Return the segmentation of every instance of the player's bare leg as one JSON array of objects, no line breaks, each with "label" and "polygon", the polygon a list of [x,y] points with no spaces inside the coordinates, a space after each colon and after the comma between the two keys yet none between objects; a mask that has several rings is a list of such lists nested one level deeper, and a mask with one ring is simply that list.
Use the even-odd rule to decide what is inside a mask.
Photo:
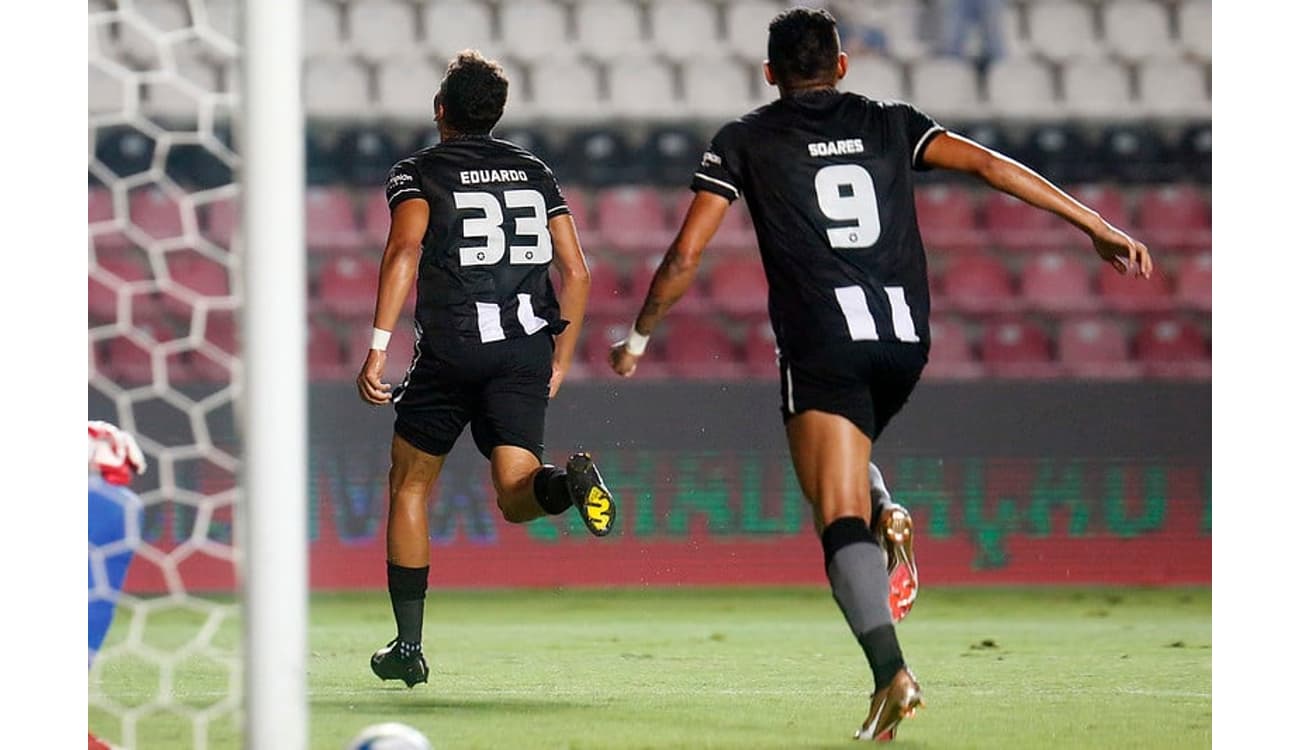
[{"label": "player's bare leg", "polygon": [[528,450],[513,446],[497,446],[492,453],[492,476],[499,507],[505,520],[511,523],[526,523],[544,515],[557,515],[575,507],[592,535],[606,536],[612,529],[616,511],[612,495],[604,483],[589,454],[578,453],[571,456],[564,469],[540,463],[536,456]]},{"label": "player's bare leg", "polygon": [[429,669],[422,653],[422,627],[429,568],[429,551],[427,506],[429,495],[441,471],[446,456],[429,455],[395,434],[391,448],[392,463],[389,475],[389,513],[387,527],[388,588],[398,631],[397,637],[386,646],[372,654],[371,670],[383,680],[400,679],[409,687],[427,681]]},{"label": "player's bare leg", "polygon": [[905,507],[894,502],[885,484],[882,473],[874,463],[869,463],[871,500],[873,519],[872,528],[881,547],[885,551],[890,582],[889,602],[892,616],[897,623],[906,617],[915,602],[919,588],[919,578],[912,545],[913,535],[913,525],[910,513]]},{"label": "player's bare leg", "polygon": [[803,493],[812,506],[814,520],[822,542],[827,575],[833,595],[871,667],[875,687],[867,719],[856,736],[863,739],[892,740],[899,721],[912,715],[922,703],[921,691],[906,666],[897,640],[888,600],[889,582],[885,557],[870,526],[871,509],[870,470],[871,441],[849,419],[825,412],[806,411],[788,420],[786,430],[795,470]]}]

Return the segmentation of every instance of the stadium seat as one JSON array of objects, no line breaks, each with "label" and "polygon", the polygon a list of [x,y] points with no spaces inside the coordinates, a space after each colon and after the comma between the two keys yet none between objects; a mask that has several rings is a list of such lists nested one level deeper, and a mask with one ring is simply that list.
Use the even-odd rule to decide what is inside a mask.
[{"label": "stadium seat", "polygon": [[846,75],[839,85],[840,90],[857,93],[875,100],[907,100],[909,97],[905,81],[904,69],[900,64],[886,57],[871,56],[867,57],[850,59]]},{"label": "stadium seat", "polygon": [[670,237],[663,200],[655,188],[641,186],[627,185],[603,189],[597,194],[596,207],[602,241],[612,249],[620,252],[639,253],[665,249]]},{"label": "stadium seat", "polygon": [[1020,275],[1021,296],[1025,304],[1032,309],[1050,312],[1078,312],[1096,309],[1098,301],[1092,290],[1091,267],[1085,263],[1082,253],[1070,252],[1048,252],[1034,255],[1026,260]]},{"label": "stadium seat", "polygon": [[683,104],[688,111],[699,117],[722,121],[738,117],[756,107],[760,102],[754,89],[755,76],[748,70],[728,61],[700,59],[682,62]]},{"label": "stadium seat", "polygon": [[341,172],[334,153],[334,136],[326,134],[309,123],[304,139],[307,180],[309,186],[331,185],[341,180]]},{"label": "stadium seat", "polygon": [[966,62],[948,58],[935,58],[918,61],[911,70],[911,90],[913,103],[924,112],[941,120],[952,118],[977,118],[984,114],[985,108],[979,97],[979,85],[974,67]]},{"label": "stadium seat", "polygon": [[443,1],[422,3],[423,23],[426,46],[441,63],[435,68],[443,68],[453,55],[464,49],[477,49],[490,59],[501,57],[507,49],[494,37],[492,16],[490,6],[477,0],[441,0]]},{"label": "stadium seat", "polygon": [[234,182],[233,159],[228,159],[216,144],[204,143],[173,143],[167,152],[164,167],[165,173],[175,182],[188,192],[198,192],[217,188]]},{"label": "stadium seat", "polygon": [[610,115],[600,97],[600,90],[597,70],[593,65],[574,60],[548,59],[533,65],[531,76],[531,97],[524,100],[527,106],[524,112],[517,112],[517,116],[529,115],[539,118],[549,118],[560,124],[573,124],[604,120]]},{"label": "stadium seat", "polygon": [[1176,151],[1178,163],[1185,169],[1185,177],[1208,185],[1211,181],[1212,173],[1212,125],[1208,122],[1197,123],[1187,126],[1178,140]]},{"label": "stadium seat", "polygon": [[983,368],[975,357],[964,324],[960,318],[935,317],[930,320],[931,345],[929,353],[929,359],[922,376],[927,379],[970,379],[980,377],[983,373]]},{"label": "stadium seat", "polygon": [[236,312],[229,310],[209,310],[203,324],[203,339],[205,345],[191,352],[187,362],[190,378],[196,381],[214,383],[226,383],[231,379],[231,365],[233,357],[239,352],[236,318]]},{"label": "stadium seat", "polygon": [[181,205],[163,191],[155,187],[146,187],[129,193],[129,211],[131,224],[144,234],[156,240],[178,237],[184,234],[184,229]]},{"label": "stadium seat", "polygon": [[1166,182],[1176,178],[1181,167],[1171,159],[1165,140],[1155,128],[1133,123],[1119,123],[1103,128],[1099,137],[1098,158],[1102,163],[1107,178],[1129,183]]},{"label": "stadium seat", "polygon": [[127,177],[151,169],[156,145],[152,137],[131,126],[116,126],[101,129],[96,132],[95,158],[118,177]]},{"label": "stadium seat", "polygon": [[1210,63],[1212,59],[1211,4],[1210,0],[1185,0],[1178,5],[1179,44],[1184,53],[1201,63]]},{"label": "stadium seat", "polygon": [[940,287],[942,291],[940,296],[935,300],[937,308],[949,308],[972,314],[982,314],[1012,310],[1018,305],[1011,274],[1002,262],[989,255],[972,253],[953,257],[942,272]]},{"label": "stadium seat", "polygon": [[723,28],[727,46],[734,55],[751,66],[757,65],[767,58],[766,44],[769,24],[778,13],[785,8],[784,4],[775,0],[733,0],[724,6],[723,19]]},{"label": "stadium seat", "polygon": [[1116,0],[1103,5],[1102,11],[1105,45],[1113,56],[1128,63],[1139,63],[1158,58],[1168,58],[1175,54],[1168,11],[1160,4],[1146,0]]},{"label": "stadium seat", "polygon": [[1121,275],[1107,265],[1100,269],[1098,277],[1098,289],[1101,302],[1105,309],[1120,312],[1158,312],[1170,310],[1175,305],[1169,286],[1169,280],[1163,267],[1158,265],[1149,279],[1127,274]]},{"label": "stadium seat", "polygon": [[502,46],[509,51],[510,56],[530,64],[544,60],[572,56],[575,48],[569,43],[568,22],[565,5],[547,0],[515,0],[500,4],[498,18]]},{"label": "stadium seat", "polygon": [[87,309],[92,328],[99,324],[112,323],[117,317],[117,285],[98,278],[93,273],[88,276],[88,286]]},{"label": "stadium seat", "polygon": [[1205,119],[1211,117],[1211,104],[1208,91],[1208,77],[1202,64],[1162,60],[1145,63],[1140,69],[1138,75],[1139,92],[1144,109],[1154,116],[1170,118],[1196,118]]},{"label": "stadium seat", "polygon": [[[346,351],[332,321],[328,319],[312,315],[308,323],[307,362],[308,379],[313,382],[341,380],[355,374],[352,369],[359,371],[365,355],[363,350],[359,356],[352,356],[352,351]],[[369,328],[355,327],[365,331],[367,348],[369,344]],[[398,385],[390,380],[386,381],[393,385]],[[394,339],[398,333],[394,330]]]},{"label": "stadium seat", "polygon": [[652,121],[677,118],[681,116],[677,106],[673,74],[667,65],[653,60],[637,59],[625,59],[610,63],[606,71],[608,83],[609,99],[608,105],[615,116],[640,121]]},{"label": "stadium seat", "polygon": [[652,129],[636,150],[635,160],[646,165],[645,172],[649,180],[655,184],[677,189],[683,189],[690,184],[693,175],[700,165],[702,156],[708,145],[695,129],[682,125],[664,125]]},{"label": "stadium seat", "polygon": [[747,328],[743,344],[742,361],[750,377],[756,378],[775,379],[779,376],[775,337],[770,322],[765,319],[752,321]]},{"label": "stadium seat", "polygon": [[433,99],[440,85],[441,73],[427,57],[395,58],[385,60],[377,70],[377,108],[379,113],[394,118],[420,123],[432,122],[433,116]]},{"label": "stadium seat", "polygon": [[1064,69],[1062,75],[1062,89],[1066,114],[1084,120],[1116,120],[1136,117],[1142,113],[1132,95],[1129,74],[1123,67],[1114,62],[1086,60],[1070,63]]},{"label": "stadium seat", "polygon": [[984,205],[984,226],[992,243],[1008,250],[1017,251],[1038,251],[1063,247],[1073,240],[1077,230],[1056,216],[1005,193],[994,191],[989,194]]},{"label": "stadium seat", "polygon": [[1081,202],[1095,210],[1106,220],[1113,225],[1128,232],[1132,227],[1132,212],[1130,211],[1128,199],[1124,192],[1113,186],[1100,183],[1090,183],[1072,186],[1068,192]]},{"label": "stadium seat", "polygon": [[339,4],[328,0],[307,0],[303,7],[303,43],[302,54],[304,58],[334,54],[343,46],[342,21]]},{"label": "stadium seat", "polygon": [[153,371],[150,353],[148,349],[123,335],[119,335],[107,340],[102,349],[103,358],[98,364],[101,371],[117,384],[128,387],[143,385],[153,381]]},{"label": "stadium seat", "polygon": [[1135,358],[1141,364],[1144,374],[1149,377],[1207,379],[1211,374],[1211,357],[1207,338],[1193,325],[1176,317],[1159,317],[1145,322],[1134,339]]},{"label": "stadium seat", "polygon": [[928,15],[925,8],[919,5],[913,0],[880,0],[874,4],[856,3],[854,10],[861,14],[871,14],[864,21],[873,24],[884,34],[887,55],[908,65],[931,54],[931,46],[926,38],[927,21]]},{"label": "stadium seat", "polygon": [[715,5],[701,0],[658,0],[650,5],[649,16],[650,39],[655,49],[666,58],[678,63],[682,63],[709,59],[716,60],[724,58],[730,51],[718,36],[718,14]]},{"label": "stadium seat", "polygon": [[353,117],[370,109],[368,73],[357,61],[344,58],[320,57],[306,59],[303,84],[305,112],[308,116],[340,120]]},{"label": "stadium seat", "polygon": [[1141,370],[1138,364],[1130,360],[1127,337],[1123,327],[1118,321],[1109,318],[1088,316],[1071,318],[1062,321],[1057,338],[1058,354],[1063,374],[1067,376],[1091,379],[1130,379],[1140,376]]},{"label": "stadium seat", "polygon": [[1209,248],[1211,238],[1211,209],[1209,200],[1196,186],[1184,184],[1154,187],[1144,191],[1139,195],[1135,218],[1135,222],[1143,240],[1147,245],[1157,251],[1167,248],[1177,250]]},{"label": "stadium seat", "polygon": [[623,275],[616,266],[600,258],[589,255],[587,259],[591,280],[588,305],[588,311],[594,315],[615,315],[631,311],[634,302],[626,287]]},{"label": "stadium seat", "polygon": [[981,360],[990,375],[995,377],[1016,378],[1049,378],[1060,374],[1059,366],[1052,360],[1050,341],[1045,331],[1038,325],[1026,319],[1007,319],[989,323],[984,329],[980,346]]},{"label": "stadium seat", "polygon": [[212,201],[204,205],[201,215],[201,234],[216,245],[229,249],[239,226],[238,209],[238,200],[234,198],[225,198]]},{"label": "stadium seat", "polygon": [[1057,99],[1050,69],[1031,58],[1018,59],[1006,59],[993,64],[987,73],[988,106],[1001,117],[1039,119],[1061,114],[1061,105]]},{"label": "stadium seat", "polygon": [[1096,154],[1096,149],[1087,131],[1079,125],[1066,122],[1056,123],[1044,123],[1031,128],[1017,152],[1017,156],[1032,168],[1055,182],[1081,182],[1093,181],[1101,176]]},{"label": "stadium seat", "polygon": [[[736,200],[724,215],[722,222],[707,247],[715,254],[724,253],[748,252],[756,249],[756,238],[746,204],[743,200]],[[679,189],[674,191],[675,199],[673,207],[670,209],[668,226],[670,235],[674,235],[682,225],[695,195],[694,191]]]},{"label": "stadium seat", "polygon": [[317,296],[323,309],[340,316],[355,316],[373,312],[375,303],[379,277],[379,263],[367,257],[344,255],[328,259],[320,271]]},{"label": "stadium seat", "polygon": [[[608,358],[611,345],[626,338],[631,322],[623,317],[614,318],[595,316],[584,324],[583,334],[579,343],[580,355],[587,377],[594,379],[614,379],[619,377],[610,367]],[[649,346],[638,364],[635,376],[638,380],[663,378],[669,374],[664,361],[664,347],[656,334],[656,341]]]},{"label": "stadium seat", "polygon": [[1211,253],[1204,252],[1184,261],[1179,271],[1175,293],[1178,303],[1190,308],[1207,312],[1211,310],[1212,292]]},{"label": "stadium seat", "polygon": [[639,6],[626,0],[583,0],[574,6],[574,18],[576,33],[575,47],[580,52],[603,63],[644,59],[650,54],[644,31],[642,11]]},{"label": "stadium seat", "polygon": [[708,288],[713,307],[721,312],[738,317],[755,317],[764,315],[767,311],[768,290],[766,277],[761,260],[756,257],[736,257],[721,259],[714,263],[708,274]]},{"label": "stadium seat", "polygon": [[1028,5],[1027,18],[1028,45],[1037,54],[1054,63],[1059,64],[1082,59],[1098,59],[1104,52],[1096,37],[1096,20],[1090,7],[1080,2],[1036,2]]},{"label": "stadium seat", "polygon": [[141,106],[143,112],[161,119],[187,123],[198,121],[200,114],[200,98],[205,93],[221,91],[219,69],[207,59],[201,57],[195,48],[178,44],[173,46],[174,68],[175,77],[154,79],[143,86]]},{"label": "stadium seat", "polygon": [[361,240],[351,196],[342,188],[318,187],[307,187],[305,197],[306,237],[309,248],[327,252],[336,252],[355,249]]},{"label": "stadium seat", "polygon": [[143,24],[138,26],[133,23],[121,23],[120,37],[117,41],[117,50],[136,63],[136,69],[147,70],[161,67],[158,47],[162,45],[158,37],[163,33],[181,31],[190,25],[186,4],[178,0],[135,0],[130,9],[142,19]]},{"label": "stadium seat", "polygon": [[668,330],[662,342],[669,371],[675,376],[696,379],[733,379],[743,377],[746,368],[739,359],[736,345],[726,331],[711,318],[685,315],[675,315],[668,322]]},{"label": "stadium seat", "polygon": [[181,317],[190,315],[193,307],[191,300],[195,298],[205,298],[210,302],[230,297],[231,293],[230,267],[192,250],[167,252],[167,268],[172,281],[184,289],[178,293],[168,294],[163,297],[164,310]]},{"label": "stadium seat", "polygon": [[593,200],[586,190],[576,187],[568,187],[562,184],[561,187],[564,198],[577,229],[581,242],[595,246],[601,245],[602,240],[594,218]]},{"label": "stadium seat", "polygon": [[393,164],[406,154],[400,154],[398,145],[389,129],[369,126],[349,127],[340,134],[334,148],[334,154],[344,181],[364,192],[383,190]]},{"label": "stadium seat", "polygon": [[391,215],[385,193],[379,189],[373,189],[365,193],[362,206],[362,215],[361,228],[366,242],[381,246],[386,241],[391,222]]},{"label": "stadium seat", "polygon": [[417,22],[412,5],[398,0],[367,0],[363,2],[353,2],[345,5],[348,40],[346,49],[359,57],[372,62],[383,61],[402,56],[418,46]]},{"label": "stadium seat", "polygon": [[91,273],[97,268],[124,282],[139,282],[153,280],[153,275],[148,256],[142,249],[126,246],[125,247],[97,248],[93,255]]},{"label": "stadium seat", "polygon": [[915,191],[915,204],[918,221],[923,240],[927,248],[958,252],[970,251],[985,246],[987,237],[977,226],[976,207],[970,193],[965,187],[949,184],[939,184],[921,188]]},{"label": "stadium seat", "polygon": [[93,224],[99,222],[109,222],[113,220],[115,215],[112,194],[106,187],[88,187],[88,223]]}]

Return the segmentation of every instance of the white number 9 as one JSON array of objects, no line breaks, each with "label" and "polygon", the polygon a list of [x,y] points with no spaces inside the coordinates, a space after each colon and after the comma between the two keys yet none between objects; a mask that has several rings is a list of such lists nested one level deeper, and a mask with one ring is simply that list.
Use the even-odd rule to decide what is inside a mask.
[{"label": "white number 9", "polygon": [[[880,221],[876,194],[871,176],[863,166],[852,164],[840,164],[825,167],[819,170],[815,177],[815,186],[819,207],[826,217],[838,221],[853,221],[853,226],[828,228],[827,233],[831,246],[835,248],[865,248],[873,246],[880,237]],[[847,195],[842,191],[845,186],[849,189]]]}]

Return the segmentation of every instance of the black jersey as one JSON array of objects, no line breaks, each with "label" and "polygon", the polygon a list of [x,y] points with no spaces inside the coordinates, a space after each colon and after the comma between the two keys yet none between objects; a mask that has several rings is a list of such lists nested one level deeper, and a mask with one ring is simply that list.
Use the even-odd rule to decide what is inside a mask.
[{"label": "black jersey", "polygon": [[753,220],[769,286],[769,315],[781,353],[795,356],[835,342],[867,340],[929,342],[929,294],[925,255],[916,219],[912,174],[927,143],[944,130],[926,115],[905,103],[876,101],[850,92],[820,91],[780,99],[725,125],[715,136],[690,187],[710,191],[733,201],[744,195]]},{"label": "black jersey", "polygon": [[451,337],[484,343],[528,336],[545,329],[558,333],[564,325],[548,271],[553,254],[548,219],[569,211],[551,170],[539,159],[512,143],[487,136],[465,136],[438,143],[396,163],[389,174],[386,190],[390,210],[409,198],[427,200],[430,212],[419,268],[415,317],[424,341]]}]

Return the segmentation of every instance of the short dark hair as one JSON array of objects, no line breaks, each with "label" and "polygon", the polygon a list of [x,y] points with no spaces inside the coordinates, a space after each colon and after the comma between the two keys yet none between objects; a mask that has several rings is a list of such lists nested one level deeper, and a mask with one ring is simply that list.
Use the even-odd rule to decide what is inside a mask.
[{"label": "short dark hair", "polygon": [[488,134],[502,116],[507,97],[509,83],[503,67],[494,60],[486,60],[478,50],[463,50],[449,63],[434,103],[443,106],[445,122],[456,131],[467,134]]},{"label": "short dark hair", "polygon": [[840,42],[835,18],[827,10],[802,7],[794,7],[780,13],[769,23],[768,51],[768,63],[778,84],[787,85],[820,80],[834,75],[840,51]]}]

